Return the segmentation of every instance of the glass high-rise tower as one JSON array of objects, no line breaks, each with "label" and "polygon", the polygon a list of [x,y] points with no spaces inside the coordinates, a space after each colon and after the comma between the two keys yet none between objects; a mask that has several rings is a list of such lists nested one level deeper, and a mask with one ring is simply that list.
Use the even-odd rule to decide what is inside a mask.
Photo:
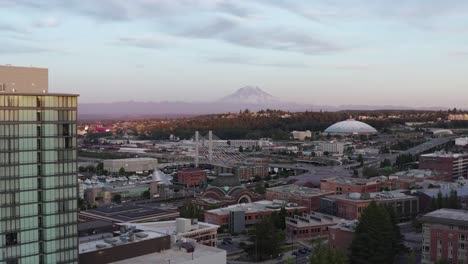
[{"label": "glass high-rise tower", "polygon": [[0,66],[0,264],[78,263],[77,208],[78,191],[77,174],[77,145],[76,141],[77,95],[48,93],[48,70],[39,68]]}]

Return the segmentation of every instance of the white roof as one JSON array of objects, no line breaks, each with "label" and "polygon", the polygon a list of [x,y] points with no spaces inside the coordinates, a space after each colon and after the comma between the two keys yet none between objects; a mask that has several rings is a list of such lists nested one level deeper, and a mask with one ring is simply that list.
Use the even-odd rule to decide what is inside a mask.
[{"label": "white roof", "polygon": [[334,124],[329,127],[324,131],[325,133],[340,134],[373,134],[377,133],[377,130],[369,125],[365,123],[351,119],[347,119],[349,120],[342,121]]}]

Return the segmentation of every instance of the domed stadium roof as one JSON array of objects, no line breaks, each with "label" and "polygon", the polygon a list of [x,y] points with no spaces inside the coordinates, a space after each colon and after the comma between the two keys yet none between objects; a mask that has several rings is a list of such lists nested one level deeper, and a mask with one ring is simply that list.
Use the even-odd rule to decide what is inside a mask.
[{"label": "domed stadium roof", "polygon": [[325,133],[336,134],[376,134],[377,130],[371,126],[367,124],[353,119],[349,119],[349,120],[342,121],[334,124],[329,127],[324,131]]}]

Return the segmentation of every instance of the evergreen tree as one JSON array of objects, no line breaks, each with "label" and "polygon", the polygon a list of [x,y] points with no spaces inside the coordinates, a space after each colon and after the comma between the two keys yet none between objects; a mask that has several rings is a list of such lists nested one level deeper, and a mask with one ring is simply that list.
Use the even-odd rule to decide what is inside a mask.
[{"label": "evergreen tree", "polygon": [[255,248],[256,252],[252,252],[260,259],[270,258],[270,256],[277,256],[280,251],[281,242],[284,240],[284,234],[275,227],[270,218],[265,218],[259,222],[254,225],[253,235],[252,239],[255,244]]},{"label": "evergreen tree", "polygon": [[461,204],[456,190],[451,190],[448,199],[447,203],[447,207],[453,209],[459,209],[461,208]]},{"label": "evergreen tree", "polygon": [[345,254],[339,251],[336,251],[328,247],[322,245],[318,245],[318,246],[314,248],[313,254],[310,257],[310,264],[347,264],[348,260]]},{"label": "evergreen tree", "polygon": [[376,263],[383,264],[392,264],[396,255],[397,250],[394,247],[397,235],[395,233],[391,218],[387,210],[382,206],[376,204],[373,200],[365,210],[362,213],[360,221],[356,228],[351,248],[351,263],[356,264],[372,264]]}]

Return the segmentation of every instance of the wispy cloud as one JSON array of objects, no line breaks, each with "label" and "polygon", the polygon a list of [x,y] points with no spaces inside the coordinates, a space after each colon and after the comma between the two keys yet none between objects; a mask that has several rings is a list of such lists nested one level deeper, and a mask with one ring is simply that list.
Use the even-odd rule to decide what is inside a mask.
[{"label": "wispy cloud", "polygon": [[56,27],[60,25],[60,21],[58,18],[54,17],[47,17],[40,20],[35,21],[32,25],[35,27],[42,28],[49,28]]},{"label": "wispy cloud", "polygon": [[309,66],[303,62],[285,61],[269,61],[262,59],[255,59],[244,57],[238,54],[233,55],[213,57],[205,57],[204,61],[212,63],[234,64],[247,65],[267,67],[293,68],[308,68]]},{"label": "wispy cloud", "polygon": [[346,48],[326,40],[318,36],[314,36],[310,33],[296,32],[284,27],[279,27],[268,29],[262,29],[250,26],[238,21],[226,18],[222,18],[218,17],[209,23],[189,28],[184,31],[180,36],[189,37],[221,40],[228,43],[245,47],[295,52],[311,55],[322,54],[330,52],[336,52],[345,50]]},{"label": "wispy cloud", "polygon": [[2,43],[2,45],[0,45],[0,54],[15,54],[32,53],[36,53],[49,52],[50,50],[42,48],[29,46],[25,46],[16,44],[13,45],[8,43]]}]

